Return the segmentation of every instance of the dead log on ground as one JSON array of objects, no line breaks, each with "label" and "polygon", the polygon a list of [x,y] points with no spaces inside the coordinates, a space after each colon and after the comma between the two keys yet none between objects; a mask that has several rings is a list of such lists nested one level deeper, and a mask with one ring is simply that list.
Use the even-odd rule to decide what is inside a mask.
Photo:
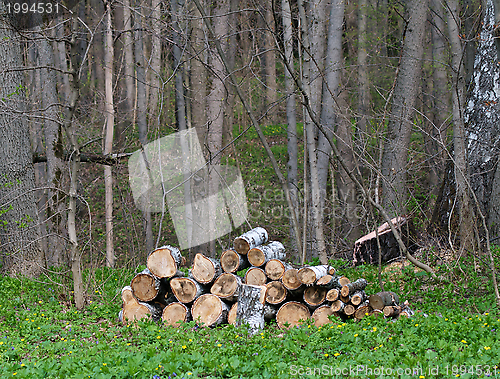
[{"label": "dead log on ground", "polygon": [[304,287],[298,276],[298,270],[293,268],[285,271],[284,275],[281,279],[281,281],[285,287],[286,288],[293,294],[295,295],[300,293],[304,291]]},{"label": "dead log on ground", "polygon": [[157,297],[162,292],[166,293],[166,289],[164,285],[162,287],[160,279],[151,274],[150,270],[146,268],[146,269],[136,275],[132,280],[130,285],[132,289],[133,295],[140,301],[146,302],[151,301]]},{"label": "dead log on ground", "polygon": [[265,323],[264,316],[264,306],[266,295],[266,289],[262,286],[242,285],[240,291],[241,295],[239,298],[235,325],[239,326],[243,324],[248,324],[249,328],[249,334],[254,335],[264,328]]},{"label": "dead log on ground", "polygon": [[343,296],[348,296],[353,294],[358,291],[364,290],[368,284],[366,280],[362,278],[361,278],[353,282],[349,283],[343,286],[342,285],[341,294]]},{"label": "dead log on ground", "polygon": [[321,265],[317,266],[311,266],[305,267],[300,269],[297,274],[299,279],[303,284],[308,285],[312,285],[316,283],[319,279],[329,274],[331,266],[327,265]]},{"label": "dead log on ground", "polygon": [[267,276],[270,280],[280,280],[283,276],[286,271],[287,270],[292,268],[291,264],[286,263],[281,260],[277,259],[271,259],[266,263],[265,268],[265,272]]},{"label": "dead log on ground", "polygon": [[288,294],[288,291],[280,281],[271,281],[266,285],[267,289],[266,296],[266,300],[269,304],[276,305],[280,304],[285,301]]},{"label": "dead log on ground", "polygon": [[333,302],[332,301],[331,308],[332,312],[336,313],[340,313],[343,312],[346,305],[344,302],[339,299]]},{"label": "dead log on ground", "polygon": [[324,288],[328,290],[335,288],[341,289],[342,285],[338,282],[340,278],[335,276],[329,275],[325,275],[316,282],[316,285]]},{"label": "dead log on ground", "polygon": [[306,288],[303,294],[303,299],[306,304],[312,309],[314,309],[321,305],[325,302],[326,298],[327,290],[321,287],[316,286],[312,286],[307,288]]},{"label": "dead log on ground", "polygon": [[157,321],[161,318],[162,310],[161,305],[154,303],[154,304],[143,302],[139,302],[133,295],[132,288],[129,286],[127,286],[122,289],[122,296],[123,305],[122,310],[120,313],[121,317],[119,316],[121,322],[125,324],[130,321],[139,320],[143,318],[151,318],[155,321]]},{"label": "dead log on ground", "polygon": [[170,280],[170,286],[174,295],[179,302],[187,304],[191,303],[203,294],[207,292],[207,288],[198,283],[197,281],[191,278],[174,278]]},{"label": "dead log on ground", "polygon": [[354,306],[358,306],[366,300],[366,295],[364,291],[356,291],[351,297],[351,302]]},{"label": "dead log on ground", "polygon": [[373,310],[370,306],[368,301],[364,301],[366,302],[364,303],[357,308],[355,313],[354,314],[355,319],[360,320],[364,318],[366,316],[371,314]]},{"label": "dead log on ground", "polygon": [[333,302],[339,299],[340,295],[340,290],[335,288],[328,291],[326,296],[326,300],[330,302]]}]

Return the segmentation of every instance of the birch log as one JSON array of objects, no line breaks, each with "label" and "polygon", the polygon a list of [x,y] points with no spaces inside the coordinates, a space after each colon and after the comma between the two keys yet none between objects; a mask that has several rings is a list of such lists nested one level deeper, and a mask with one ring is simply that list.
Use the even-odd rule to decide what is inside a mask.
[{"label": "birch log", "polygon": [[[132,279],[131,284],[132,291],[134,296],[140,301],[146,302],[151,301],[157,297],[162,289],[160,279],[151,274],[150,270],[146,268],[146,269],[139,273]],[[166,290],[163,291],[166,292]]]},{"label": "birch log", "polygon": [[319,266],[311,266],[305,267],[300,269],[297,274],[299,279],[303,284],[308,285],[312,285],[316,283],[319,279],[326,275],[329,275],[330,265],[321,265]]},{"label": "birch log", "polygon": [[312,286],[305,289],[303,296],[304,301],[310,308],[314,309],[316,308],[325,302],[326,298],[327,290],[321,287],[316,286]]},{"label": "birch log", "polygon": [[338,282],[340,278],[335,276],[329,275],[325,275],[316,282],[316,285],[324,288],[328,290],[335,288],[341,289],[342,285]]},{"label": "birch log", "polygon": [[153,275],[159,278],[169,278],[175,276],[178,271],[181,261],[181,254],[179,249],[168,245],[159,248],[150,253],[147,259],[147,267]]},{"label": "birch log", "polygon": [[272,281],[267,284],[266,300],[269,304],[276,305],[280,304],[285,301],[288,293],[287,289],[284,286],[280,281]]},{"label": "birch log", "polygon": [[291,269],[293,268],[290,264],[286,263],[281,260],[277,259],[271,259],[266,263],[265,268],[265,272],[267,276],[270,280],[280,280],[283,276],[286,270]]},{"label": "birch log", "polygon": [[213,327],[221,324],[227,321],[229,309],[228,305],[217,296],[210,294],[204,294],[195,300],[191,309],[193,320],[197,322],[201,322],[203,326]]},{"label": "birch log", "polygon": [[386,292],[381,292],[374,294],[369,297],[369,302],[371,307],[375,310],[383,310],[384,306],[398,305],[399,301],[398,295],[393,292],[385,291]]},{"label": "birch log", "polygon": [[229,273],[224,273],[218,277],[212,286],[210,290],[211,293],[219,297],[223,300],[231,302],[235,301],[238,297],[240,289],[242,282],[240,277],[236,275]]},{"label": "birch log", "polygon": [[207,285],[215,281],[216,278],[222,274],[222,269],[220,263],[214,259],[207,257],[200,253],[197,253],[194,259],[191,274],[195,280],[202,284]]},{"label": "birch log", "polygon": [[236,238],[233,243],[234,249],[239,253],[245,255],[249,252],[249,250],[265,243],[268,241],[268,234],[266,230],[262,227],[258,227],[251,230]]},{"label": "birch log", "polygon": [[327,324],[333,322],[328,318],[333,315],[333,311],[332,313],[331,308],[329,305],[323,305],[319,307],[313,312],[312,317],[314,321],[315,326],[319,327]]},{"label": "birch log", "polygon": [[234,274],[241,270],[245,269],[250,265],[246,256],[238,253],[233,250],[225,250],[221,256],[220,261],[221,266],[224,272],[228,273],[232,273]]},{"label": "birch log", "polygon": [[187,322],[191,320],[191,313],[189,308],[184,304],[177,302],[168,305],[163,309],[162,318],[163,322],[167,324],[175,327],[179,327],[181,322]]},{"label": "birch log", "polygon": [[332,289],[327,292],[326,299],[327,301],[332,302],[338,300],[340,296],[340,290],[338,289]]},{"label": "birch log", "polygon": [[357,291],[360,291],[365,289],[367,285],[368,284],[366,280],[362,278],[361,278],[353,282],[349,283],[342,286],[341,293],[342,296],[348,296],[353,294]]},{"label": "birch log", "polygon": [[238,303],[236,321],[236,327],[247,323],[249,327],[249,334],[254,335],[264,328],[265,323],[264,316],[264,307],[266,295],[266,288],[262,286],[242,285],[240,291],[240,295]]},{"label": "birch log", "polygon": [[248,260],[252,266],[259,267],[265,265],[269,260],[274,259],[278,259],[282,260],[286,258],[286,254],[285,249],[282,243],[277,241],[272,241],[267,245],[263,245],[255,247],[249,250],[247,254]]},{"label": "birch log", "polygon": [[358,306],[366,300],[366,295],[364,291],[356,291],[351,297],[351,302],[354,306]]},{"label": "birch log", "polygon": [[207,288],[198,283],[197,281],[191,278],[172,278],[170,281],[170,286],[174,295],[179,302],[187,304],[191,303],[203,294],[207,292]]},{"label": "birch log", "polygon": [[139,320],[143,318],[147,318],[151,317],[154,321],[158,321],[160,319],[162,312],[161,306],[157,304],[152,304],[144,302],[139,302],[133,295],[132,288],[129,286],[127,286],[122,289],[122,297],[123,305],[121,315],[121,321],[124,325],[129,321]]},{"label": "birch log", "polygon": [[304,322],[311,317],[310,311],[306,305],[302,303],[294,301],[290,301],[282,305],[279,309],[276,315],[276,320],[278,325],[281,329],[298,326]]},{"label": "birch log", "polygon": [[253,267],[249,269],[245,275],[244,280],[245,280],[245,284],[250,285],[258,285],[256,286],[264,285],[267,283],[267,279],[268,279],[265,273],[262,269],[255,267]]},{"label": "birch log", "polygon": [[237,312],[238,302],[235,302],[231,307],[228,313],[228,323],[232,325],[235,325],[236,323]]}]

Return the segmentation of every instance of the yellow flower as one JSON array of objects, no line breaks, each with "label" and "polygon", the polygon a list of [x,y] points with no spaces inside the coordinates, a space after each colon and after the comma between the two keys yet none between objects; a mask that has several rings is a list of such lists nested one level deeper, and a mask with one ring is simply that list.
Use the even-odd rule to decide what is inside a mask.
[{"label": "yellow flower", "polygon": [[4,342],[2,341],[0,341],[0,345],[3,345]]},{"label": "yellow flower", "polygon": [[107,364],[108,363],[103,363],[103,366],[106,366]]},{"label": "yellow flower", "polygon": [[17,372],[14,372],[13,374],[14,376],[17,375]]},{"label": "yellow flower", "polygon": [[160,339],[161,337],[162,336],[157,336],[157,339]]},{"label": "yellow flower", "polygon": [[328,357],[330,355],[328,354],[324,354],[325,357]]},{"label": "yellow flower", "polygon": [[[192,342],[192,339],[189,339],[189,342]],[[238,337],[237,335],[236,337]]]},{"label": "yellow flower", "polygon": [[336,357],[340,355],[340,353],[334,353],[335,358]]},{"label": "yellow flower", "polygon": [[217,346],[220,347],[223,345],[219,343]]},{"label": "yellow flower", "polygon": [[357,337],[358,335],[359,334],[355,334],[354,337]]},{"label": "yellow flower", "polygon": [[37,327],[37,329],[40,329],[40,327]]},{"label": "yellow flower", "polygon": [[23,363],[19,366],[24,367],[26,365]]},{"label": "yellow flower", "polygon": [[377,331],[377,328],[375,327],[373,327],[373,331]]},{"label": "yellow flower", "polygon": [[423,379],[426,377],[422,375],[421,376],[420,374],[419,379]]},{"label": "yellow flower", "polygon": [[190,372],[187,373],[188,377],[189,376],[193,374]]},{"label": "yellow flower", "polygon": [[492,347],[485,346],[484,349],[486,350],[490,350],[491,348]]},{"label": "yellow flower", "polygon": [[26,339],[22,338],[21,341],[22,342]]},{"label": "yellow flower", "polygon": [[465,344],[467,343],[467,341],[463,339],[460,341]]},{"label": "yellow flower", "polygon": [[415,324],[415,327],[418,327],[419,325],[420,324]]},{"label": "yellow flower", "polygon": [[187,348],[185,344],[184,346],[183,344],[182,349],[186,349]]},{"label": "yellow flower", "polygon": [[448,321],[448,318],[445,318],[445,321]]}]

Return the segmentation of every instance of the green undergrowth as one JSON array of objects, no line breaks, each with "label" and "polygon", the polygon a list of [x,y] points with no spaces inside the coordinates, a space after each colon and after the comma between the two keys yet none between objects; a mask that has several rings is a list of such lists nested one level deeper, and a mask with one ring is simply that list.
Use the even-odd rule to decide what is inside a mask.
[{"label": "green undergrowth", "polygon": [[[67,293],[57,280],[62,276],[35,280],[0,277],[0,377],[7,378],[292,378],[334,377],[338,378],[453,378],[500,377],[500,318],[493,296],[481,289],[489,285],[486,274],[470,273],[468,281],[461,280],[461,286],[482,288],[459,292],[457,283],[445,278],[450,272],[438,271],[440,279],[436,281],[409,266],[398,271],[383,273],[384,289],[398,292],[402,301],[408,300],[416,313],[414,317],[391,322],[367,316],[361,322],[333,320],[332,324],[318,328],[309,323],[287,330],[280,330],[275,323],[268,324],[262,333],[250,337],[246,328],[238,328],[228,325],[211,329],[198,326],[193,322],[174,328],[148,321],[124,326],[118,323],[117,314],[121,306],[120,289],[128,283],[136,270],[112,269],[97,270],[87,275],[88,291],[87,306],[82,310],[76,310],[72,304],[71,292]],[[352,278],[365,277],[370,283],[367,292],[378,292],[377,271],[373,266],[348,267],[348,262],[333,261],[340,273]]]}]

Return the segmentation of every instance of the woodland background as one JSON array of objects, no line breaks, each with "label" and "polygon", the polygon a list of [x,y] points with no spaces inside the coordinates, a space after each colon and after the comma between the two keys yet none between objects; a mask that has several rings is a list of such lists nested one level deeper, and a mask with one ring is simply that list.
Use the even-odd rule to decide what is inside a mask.
[{"label": "woodland background", "polygon": [[[169,213],[140,212],[135,206],[128,182],[127,157],[156,138],[195,127],[210,169],[224,163],[239,167],[245,183],[250,215],[248,222],[227,236],[185,252],[188,259],[197,251],[213,256],[230,247],[234,238],[251,227],[262,226],[288,247],[291,261],[351,257],[353,241],[392,216],[407,215],[418,230],[418,246],[443,259],[458,260],[467,253],[489,265],[494,278],[495,268],[490,244],[498,236],[500,175],[497,171],[499,137],[498,68],[495,3],[472,0],[353,1],[289,0],[260,2],[227,0],[113,1],[88,0],[69,5],[59,16],[7,14],[7,1],[0,2],[2,17],[0,36],[1,111],[0,116],[0,232],[2,269],[5,273],[35,276],[48,269],[72,272],[77,306],[83,305],[81,267],[138,265],[154,247],[177,242]],[[195,199],[201,194],[192,189],[184,189]],[[205,190],[214,192],[210,179]]]}]

